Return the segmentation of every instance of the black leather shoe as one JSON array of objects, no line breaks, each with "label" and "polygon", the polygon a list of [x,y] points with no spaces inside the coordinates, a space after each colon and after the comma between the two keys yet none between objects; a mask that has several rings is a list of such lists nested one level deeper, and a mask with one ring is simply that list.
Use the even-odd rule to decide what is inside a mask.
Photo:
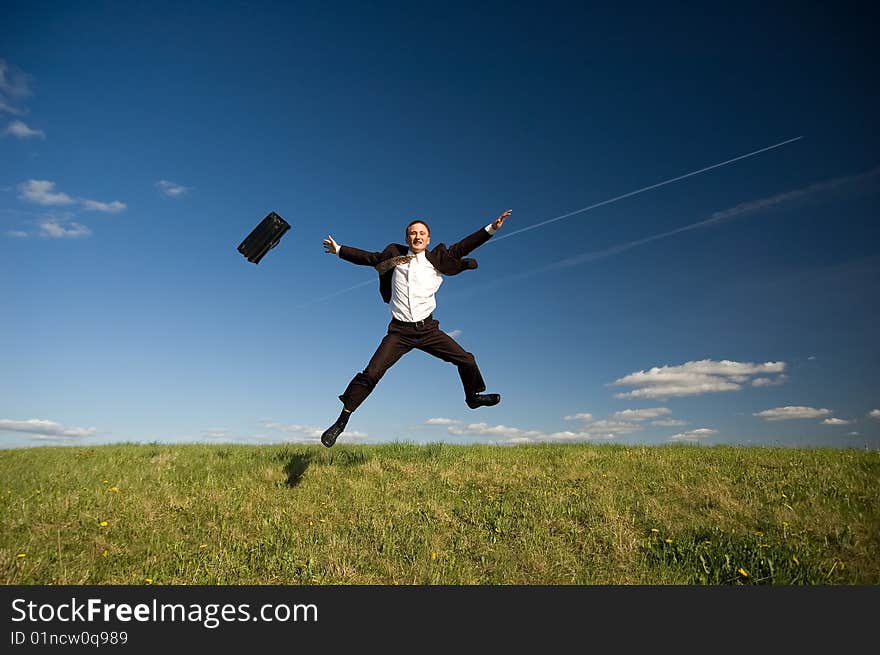
[{"label": "black leather shoe", "polygon": [[482,406],[491,406],[496,405],[500,402],[501,398],[500,394],[475,394],[467,398],[466,399],[466,403],[472,410]]},{"label": "black leather shoe", "polygon": [[321,437],[321,443],[328,448],[332,447],[335,443],[339,435],[343,432],[345,425],[339,421],[337,421],[324,432]]}]

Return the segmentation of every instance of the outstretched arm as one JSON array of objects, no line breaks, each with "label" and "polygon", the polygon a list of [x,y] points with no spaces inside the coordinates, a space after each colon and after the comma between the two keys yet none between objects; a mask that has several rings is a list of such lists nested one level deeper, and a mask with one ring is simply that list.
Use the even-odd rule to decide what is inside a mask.
[{"label": "outstretched arm", "polygon": [[350,246],[340,245],[334,240],[332,236],[328,235],[323,241],[323,246],[326,253],[338,255],[342,259],[358,265],[365,265],[374,266],[381,261],[389,256],[385,251],[379,252],[370,252],[361,250]]},{"label": "outstretched arm", "polygon": [[489,240],[494,233],[501,227],[506,219],[512,212],[512,210],[506,210],[493,221],[473,234],[450,246],[448,250],[454,257],[461,258],[468,254],[476,248]]}]

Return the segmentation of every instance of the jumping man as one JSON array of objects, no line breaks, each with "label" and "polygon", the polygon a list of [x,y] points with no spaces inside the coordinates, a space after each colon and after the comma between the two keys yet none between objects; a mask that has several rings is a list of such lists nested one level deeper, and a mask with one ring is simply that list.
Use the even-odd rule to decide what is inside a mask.
[{"label": "jumping man", "polygon": [[508,209],[485,227],[447,248],[443,243],[430,250],[430,227],[422,220],[411,221],[405,228],[406,245],[393,243],[380,252],[369,252],[339,244],[329,235],[323,242],[325,251],[352,263],[374,267],[379,275],[380,296],[390,307],[392,317],[387,332],[365,369],[355,375],[340,398],[344,406],[338,418],[322,435],[321,441],[327,448],[332,447],[346,426],[350,416],[368,396],[388,369],[405,354],[415,348],[457,366],[465,394],[465,403],[472,409],[499,404],[500,394],[484,394],[486,387],[473,355],[462,348],[451,336],[439,329],[439,322],[432,316],[436,305],[435,295],[442,283],[444,275],[454,275],[477,267],[477,261],[464,257],[491,238],[513,211]]}]

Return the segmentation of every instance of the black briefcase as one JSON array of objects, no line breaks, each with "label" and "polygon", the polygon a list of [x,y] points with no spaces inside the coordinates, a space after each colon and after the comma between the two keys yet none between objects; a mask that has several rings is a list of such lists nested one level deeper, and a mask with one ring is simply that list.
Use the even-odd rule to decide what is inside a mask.
[{"label": "black briefcase", "polygon": [[238,251],[252,263],[257,264],[266,254],[270,250],[276,246],[282,237],[291,227],[283,218],[273,211],[268,214],[241,243],[238,247]]}]

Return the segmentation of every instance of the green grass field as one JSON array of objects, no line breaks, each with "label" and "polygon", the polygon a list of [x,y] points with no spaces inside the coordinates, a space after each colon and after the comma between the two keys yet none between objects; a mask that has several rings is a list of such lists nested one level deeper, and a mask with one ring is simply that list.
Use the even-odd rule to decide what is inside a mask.
[{"label": "green grass field", "polygon": [[9,585],[153,584],[264,585],[290,584],[603,585],[874,585],[880,583],[880,451],[686,446],[629,447],[614,445],[455,446],[392,443],[372,446],[269,446],[128,444],[93,447],[50,447],[0,450],[2,536],[0,540],[0,582]]}]

